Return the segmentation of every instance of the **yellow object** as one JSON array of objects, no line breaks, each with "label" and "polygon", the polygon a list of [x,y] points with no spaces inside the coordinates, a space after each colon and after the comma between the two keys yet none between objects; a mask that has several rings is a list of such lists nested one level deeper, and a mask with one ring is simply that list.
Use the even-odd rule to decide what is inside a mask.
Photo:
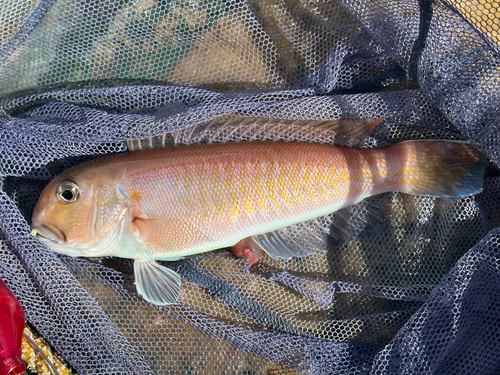
[{"label": "yellow object", "polygon": [[[47,362],[47,358],[60,375],[64,375],[77,374],[71,370],[65,362],[59,355],[54,353],[50,347],[43,338],[26,326],[23,332],[30,339],[23,337],[21,349],[22,349],[22,358],[27,364],[29,369],[34,372],[41,375],[51,375],[55,374],[51,367]],[[34,347],[29,339],[34,343],[38,348]],[[42,351],[46,358],[39,352]]]}]

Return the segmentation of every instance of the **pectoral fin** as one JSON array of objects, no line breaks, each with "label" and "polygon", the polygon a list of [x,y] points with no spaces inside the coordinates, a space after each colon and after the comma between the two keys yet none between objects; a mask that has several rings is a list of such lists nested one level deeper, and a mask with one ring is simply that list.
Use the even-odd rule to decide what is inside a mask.
[{"label": "pectoral fin", "polygon": [[157,263],[153,260],[147,259],[136,259],[134,263],[134,270],[137,292],[147,301],[157,305],[167,305],[177,303],[180,294],[181,280],[180,276],[172,270]]}]

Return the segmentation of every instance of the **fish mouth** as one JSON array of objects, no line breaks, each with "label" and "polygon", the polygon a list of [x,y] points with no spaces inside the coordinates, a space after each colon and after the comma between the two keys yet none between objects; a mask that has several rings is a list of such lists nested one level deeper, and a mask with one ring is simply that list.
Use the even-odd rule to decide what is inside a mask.
[{"label": "fish mouth", "polygon": [[66,242],[66,237],[59,229],[52,225],[48,224],[37,224],[32,225],[32,229],[36,231],[36,237],[43,242],[47,242],[48,241],[62,245]]},{"label": "fish mouth", "polygon": [[32,234],[36,234],[36,238],[41,242],[46,245],[49,249],[57,253],[74,257],[80,256],[80,255],[77,249],[75,249],[73,245],[67,243],[65,235],[59,230],[54,226],[45,224],[45,225],[38,224],[32,226],[33,229]]}]

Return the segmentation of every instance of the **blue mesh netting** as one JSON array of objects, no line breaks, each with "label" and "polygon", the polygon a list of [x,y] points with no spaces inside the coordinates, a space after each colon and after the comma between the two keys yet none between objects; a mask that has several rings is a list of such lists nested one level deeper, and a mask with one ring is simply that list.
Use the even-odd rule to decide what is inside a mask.
[{"label": "blue mesh netting", "polygon": [[[363,144],[366,148],[409,139],[460,139],[474,142],[498,168],[500,160],[499,111],[498,4],[490,1],[369,1],[301,2],[286,0],[211,1],[207,0],[179,1],[8,0],[0,10],[0,274],[24,306],[28,321],[78,373],[241,374],[487,374],[499,372],[500,316],[500,260],[499,251],[500,177],[492,171],[481,194],[463,199],[439,199],[391,193],[339,213],[286,229],[287,240],[298,246],[312,245],[324,250],[299,260],[273,260],[267,257],[251,267],[225,249],[170,264],[184,278],[181,300],[176,306],[156,307],[144,302],[135,291],[131,261],[122,259],[81,259],[55,255],[28,233],[31,214],[40,192],[50,179],[69,167],[99,155],[126,151],[126,141],[178,131],[227,113],[279,118],[304,119],[355,117],[388,117]],[[384,207],[390,219],[379,231],[333,242],[332,222],[358,221],[373,204]]]}]

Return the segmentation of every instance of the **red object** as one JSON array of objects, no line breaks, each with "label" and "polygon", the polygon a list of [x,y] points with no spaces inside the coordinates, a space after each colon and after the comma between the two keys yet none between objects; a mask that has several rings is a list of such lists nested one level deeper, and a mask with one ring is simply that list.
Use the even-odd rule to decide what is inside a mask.
[{"label": "red object", "polygon": [[260,246],[254,243],[254,242],[250,236],[238,242],[238,243],[230,248],[233,250],[234,255],[240,259],[246,259],[251,266],[260,260],[262,256],[262,250]]},{"label": "red object", "polygon": [[19,302],[12,293],[5,283],[0,278],[0,375],[14,375],[21,374],[26,370],[26,366],[24,362],[21,358],[21,349],[22,335],[25,323],[25,314]]}]

